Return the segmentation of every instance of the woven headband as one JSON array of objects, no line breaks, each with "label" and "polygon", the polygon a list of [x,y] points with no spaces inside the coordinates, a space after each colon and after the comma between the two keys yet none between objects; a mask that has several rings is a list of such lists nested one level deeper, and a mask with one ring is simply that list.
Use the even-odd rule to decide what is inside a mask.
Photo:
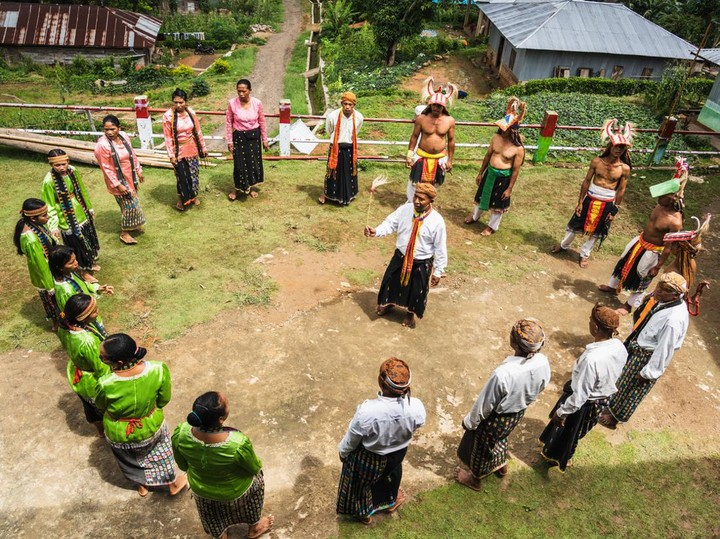
[{"label": "woven headband", "polygon": [[69,162],[70,160],[69,156],[64,154],[65,155],[63,155],[48,157],[48,161],[50,165],[70,163]]},{"label": "woven headband", "polygon": [[407,388],[411,385],[412,379],[412,375],[409,371],[409,377],[407,383],[403,384],[399,384],[395,382],[385,373],[383,377],[388,386],[392,389],[398,390],[402,390]]},{"label": "woven headband", "polygon": [[91,300],[86,309],[81,312],[76,318],[78,321],[82,321],[89,317],[90,315],[94,310],[96,306],[96,299],[91,296],[90,295]]},{"label": "woven headband", "polygon": [[21,210],[20,214],[27,217],[34,217],[42,215],[48,212],[48,208],[47,204],[46,204],[41,207],[37,209],[31,210]]}]

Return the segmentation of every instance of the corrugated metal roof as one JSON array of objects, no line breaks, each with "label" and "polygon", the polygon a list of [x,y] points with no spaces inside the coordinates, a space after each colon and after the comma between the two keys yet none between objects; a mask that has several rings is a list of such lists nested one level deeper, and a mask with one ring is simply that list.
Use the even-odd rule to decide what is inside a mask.
[{"label": "corrugated metal roof", "polygon": [[96,47],[126,49],[131,48],[140,49],[149,48],[154,45],[162,22],[160,19],[124,10],[96,6],[74,5],[58,5],[0,2],[0,45],[31,45],[77,47]]},{"label": "corrugated metal roof", "polygon": [[707,49],[701,49],[700,54],[701,57],[717,65],[720,65],[720,48],[709,48]]},{"label": "corrugated metal roof", "polygon": [[515,48],[524,49],[565,51],[680,59],[691,59],[695,47],[691,44],[648,20],[621,4],[616,4],[578,0],[565,0],[553,2],[503,2],[477,3],[481,10]]}]

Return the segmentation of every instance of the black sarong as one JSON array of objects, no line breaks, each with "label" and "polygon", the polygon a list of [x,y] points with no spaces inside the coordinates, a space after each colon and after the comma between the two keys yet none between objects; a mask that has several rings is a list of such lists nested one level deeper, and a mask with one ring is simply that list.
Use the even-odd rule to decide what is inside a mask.
[{"label": "black sarong", "polygon": [[385,455],[381,455],[368,451],[361,445],[346,458],[343,464],[338,490],[338,495],[336,509],[336,513],[364,517],[370,516],[374,513],[392,507],[396,501],[402,477],[402,463],[407,451],[407,447]]},{"label": "black sarong", "polygon": [[[538,439],[545,444],[541,453],[545,459],[558,465],[561,471],[565,471],[576,450],[579,440],[585,436],[597,423],[602,410],[608,403],[608,398],[588,401],[577,411],[565,417],[565,426],[559,426],[550,421]],[[550,419],[552,419],[556,412],[572,394],[571,381],[567,381],[563,389],[563,393],[549,414]]]},{"label": "black sarong", "polygon": [[181,199],[183,205],[189,205],[197,198],[199,189],[199,157],[191,157],[179,159],[174,167],[177,185],[177,192]]},{"label": "black sarong", "polygon": [[502,199],[502,195],[506,191],[510,184],[510,178],[512,174],[512,169],[496,169],[489,165],[485,170],[474,199],[482,211],[490,210],[497,213],[502,213],[507,212],[511,202],[511,198]]},{"label": "black sarong", "polygon": [[473,430],[466,430],[457,451],[458,458],[467,465],[475,478],[480,479],[500,469],[507,464],[508,444],[507,438],[512,432],[524,415],[525,409],[519,412],[506,414],[498,414],[494,411]]},{"label": "black sarong", "polygon": [[246,131],[233,130],[233,156],[234,166],[233,173],[235,188],[240,191],[246,194],[250,192],[250,187],[264,181],[262,157],[262,144],[260,127]]},{"label": "black sarong", "polygon": [[[339,143],[337,165],[334,170],[328,168],[326,172],[324,187],[324,194],[327,199],[347,206],[358,194],[358,180],[357,173],[353,174],[353,145],[350,143]],[[332,152],[332,145],[329,151]]]},{"label": "black sarong", "polygon": [[73,249],[79,265],[81,269],[87,270],[91,270],[98,257],[99,243],[94,225],[92,221],[89,219],[80,225],[81,238],[72,233],[72,230],[62,231],[62,238],[65,245]]},{"label": "black sarong", "polygon": [[404,259],[404,254],[396,249],[383,277],[378,296],[378,306],[383,307],[390,305],[406,308],[408,312],[415,314],[418,318],[422,319],[426,306],[433,263],[433,258],[423,260],[414,259],[409,282],[407,286],[401,286],[400,281]]},{"label": "black sarong", "polygon": [[[410,170],[409,179],[413,184],[424,182],[422,178],[425,158],[420,157],[412,166]],[[435,187],[439,187],[444,183],[445,175],[445,170],[441,167],[438,158],[438,162],[436,165],[434,177],[432,183]]]}]

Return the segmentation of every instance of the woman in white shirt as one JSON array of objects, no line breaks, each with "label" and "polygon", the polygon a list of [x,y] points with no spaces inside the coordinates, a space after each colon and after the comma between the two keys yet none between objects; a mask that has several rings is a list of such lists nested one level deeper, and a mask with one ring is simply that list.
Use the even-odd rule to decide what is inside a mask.
[{"label": "woman in white shirt", "polygon": [[411,373],[408,364],[397,358],[391,357],[381,364],[378,380],[380,391],[375,399],[365,401],[359,405],[346,433],[339,445],[339,455],[343,465],[339,486],[336,510],[338,514],[351,515],[364,524],[372,524],[372,514],[381,511],[393,512],[406,501],[405,493],[400,487],[402,475],[402,463],[415,430],[425,424],[426,414],[422,401],[410,396]]}]

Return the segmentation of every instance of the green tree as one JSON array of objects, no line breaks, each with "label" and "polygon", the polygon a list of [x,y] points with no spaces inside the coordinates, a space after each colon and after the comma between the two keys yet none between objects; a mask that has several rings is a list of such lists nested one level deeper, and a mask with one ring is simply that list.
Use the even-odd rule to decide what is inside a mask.
[{"label": "green tree", "polygon": [[322,30],[329,38],[333,38],[341,34],[344,28],[351,24],[355,15],[352,4],[350,0],[333,0],[323,4],[323,13]]}]

